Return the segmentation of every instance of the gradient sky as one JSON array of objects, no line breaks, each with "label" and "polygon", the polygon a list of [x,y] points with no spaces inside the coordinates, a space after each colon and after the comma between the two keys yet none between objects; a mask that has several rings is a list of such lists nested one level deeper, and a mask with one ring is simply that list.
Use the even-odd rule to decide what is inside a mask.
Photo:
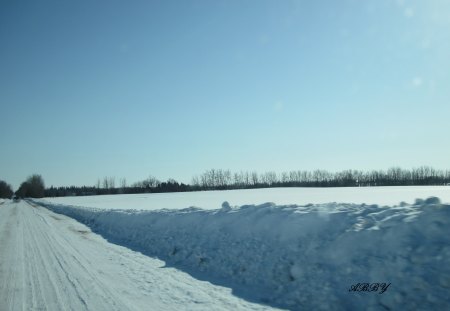
[{"label": "gradient sky", "polygon": [[446,169],[450,167],[450,2],[445,0],[409,1],[380,0],[248,1],[17,1],[1,0],[0,8],[0,178],[12,184],[15,189],[32,173],[42,174],[47,185],[93,185],[104,176],[126,178],[129,183],[144,179],[150,174],[164,180],[170,177],[189,183],[192,176],[211,168],[264,171],[311,170],[318,168],[334,171],[345,169],[385,169],[397,165],[406,168],[428,165]]}]

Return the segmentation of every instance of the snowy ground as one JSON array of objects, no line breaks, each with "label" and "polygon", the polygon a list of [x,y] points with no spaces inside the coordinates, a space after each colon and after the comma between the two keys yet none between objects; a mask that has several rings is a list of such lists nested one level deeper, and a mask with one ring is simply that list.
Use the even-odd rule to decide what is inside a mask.
[{"label": "snowy ground", "polygon": [[124,247],[109,243],[99,235],[92,233],[88,227],[68,217],[54,213],[40,206],[33,207],[24,201],[17,203],[8,200],[0,206],[0,310],[96,310],[250,310],[264,310],[269,308],[262,305],[249,302],[232,294],[230,289],[199,280],[177,269],[165,266],[164,262],[141,254]]},{"label": "snowy ground", "polygon": [[[179,201],[183,196],[206,195],[211,200],[218,200],[213,196],[231,194],[230,198],[248,200],[252,195],[255,202],[261,202],[254,195],[263,193],[264,200],[269,196],[278,204],[271,203],[231,206],[225,202],[220,209],[195,208],[175,209],[158,209],[147,202],[148,211],[136,210],[136,197],[145,201],[153,195],[139,196],[117,196],[125,210],[69,206],[46,199],[38,201],[51,210],[71,217],[83,223],[110,241],[141,252],[146,255],[164,260],[167,265],[189,273],[195,277],[232,288],[235,296],[266,303],[272,306],[296,310],[347,310],[351,309],[384,310],[408,309],[439,310],[450,309],[450,236],[447,231],[450,224],[450,205],[442,204],[439,199],[413,200],[422,194],[441,195],[447,203],[449,187],[384,187],[386,188],[333,189],[326,195],[323,189],[311,189],[313,194],[304,192],[306,199],[300,196],[287,198],[282,195],[299,189],[250,190],[242,192],[215,192],[175,194]],[[299,205],[297,199],[313,203],[312,197],[322,201],[343,201],[346,195],[354,201],[366,194],[368,202],[409,202],[389,206],[348,203],[331,203]],[[294,200],[295,205],[281,205],[282,200]],[[96,197],[97,203],[103,198]]]},{"label": "snowy ground", "polygon": [[[450,223],[449,187],[384,187],[382,188],[270,189],[146,195],[126,195],[34,200],[31,205],[24,201],[17,203],[7,200],[0,207],[0,310],[259,310],[280,308],[294,310],[450,310],[450,237],[448,230]],[[435,197],[415,201],[415,197],[441,196],[441,201]]]},{"label": "snowy ground", "polygon": [[180,209],[193,206],[205,209],[220,209],[222,202],[227,201],[232,205],[262,204],[272,202],[278,205],[296,204],[301,205],[312,203],[319,204],[332,202],[345,203],[389,205],[397,205],[402,201],[413,204],[416,198],[439,197],[444,203],[450,203],[450,186],[411,186],[409,187],[367,187],[313,188],[278,188],[220,191],[209,191],[178,193],[141,194],[123,195],[88,196],[78,197],[46,198],[48,202],[89,207],[112,209],[138,209],[142,210],[173,209]]}]

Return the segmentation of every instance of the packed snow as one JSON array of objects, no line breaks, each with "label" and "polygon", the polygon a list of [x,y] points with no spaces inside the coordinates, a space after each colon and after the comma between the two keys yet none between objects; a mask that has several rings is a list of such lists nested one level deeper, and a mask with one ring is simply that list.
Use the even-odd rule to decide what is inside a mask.
[{"label": "packed snow", "polygon": [[73,310],[117,311],[136,310],[169,310],[173,311],[186,310],[274,310],[271,307],[249,301],[232,294],[231,289],[194,278],[187,273],[166,265],[163,261],[133,251],[128,248],[110,243],[84,225],[66,216],[56,214],[40,206],[32,206],[24,201],[18,203],[7,200],[0,207],[0,311],[29,310],[43,310],[50,311]]},{"label": "packed snow", "polygon": [[[447,230],[450,225],[450,205],[443,204],[436,196],[412,201],[412,197],[425,192],[442,194],[450,188],[441,187],[410,187],[411,191],[396,186],[391,192],[376,187],[376,196],[369,196],[368,201],[381,202],[396,200],[401,203],[388,206],[378,204],[342,203],[300,204],[294,196],[294,204],[266,203],[237,206],[224,201],[218,209],[197,208],[146,210],[138,210],[133,201],[126,205],[126,195],[122,206],[136,209],[112,209],[72,206],[51,202],[47,199],[35,201],[51,210],[71,217],[88,226],[108,240],[165,261],[169,265],[202,279],[232,288],[236,295],[278,307],[293,310],[406,309],[439,310],[450,309],[450,237]],[[323,198],[319,200],[340,201],[350,194],[333,188],[333,199]],[[403,198],[395,197],[399,192],[403,194]],[[298,200],[313,201],[310,197]],[[445,192],[445,202],[450,202]],[[150,204],[147,208],[156,209]]]},{"label": "packed snow", "polygon": [[279,205],[297,204],[297,205],[330,203],[328,202],[387,205],[395,205],[401,202],[413,203],[416,198],[439,197],[444,202],[450,203],[450,186],[400,186],[396,187],[351,187],[329,188],[275,188],[240,190],[187,192],[181,193],[164,193],[117,195],[87,196],[51,198],[44,199],[48,202],[70,205],[109,209],[133,209],[146,210],[169,209],[180,209],[193,206],[205,209],[217,209],[225,201],[238,206],[252,204],[262,204],[268,202],[273,202]]}]

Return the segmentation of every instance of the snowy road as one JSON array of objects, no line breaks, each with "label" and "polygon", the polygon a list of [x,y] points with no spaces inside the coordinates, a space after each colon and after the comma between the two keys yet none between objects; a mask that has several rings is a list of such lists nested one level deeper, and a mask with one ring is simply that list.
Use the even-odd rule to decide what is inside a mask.
[{"label": "snowy road", "polygon": [[24,201],[17,203],[6,201],[0,208],[0,310],[231,310],[267,310],[272,308],[246,301],[233,295],[229,289],[198,280],[185,273],[173,268],[165,268],[162,261],[148,257],[120,246],[109,243],[101,237],[91,232],[89,228],[68,217],[54,213],[42,207],[32,206]]}]

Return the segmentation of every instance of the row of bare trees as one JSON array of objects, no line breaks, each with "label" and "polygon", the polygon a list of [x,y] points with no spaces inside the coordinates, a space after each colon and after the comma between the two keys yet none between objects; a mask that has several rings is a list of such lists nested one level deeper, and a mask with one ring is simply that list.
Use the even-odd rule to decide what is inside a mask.
[{"label": "row of bare trees", "polygon": [[[99,179],[97,180],[96,187],[98,189],[102,188],[103,189],[115,189],[116,187],[116,178],[111,176],[110,177],[106,176],[102,179],[103,180]],[[119,188],[126,188],[127,186],[127,182],[125,178],[121,178],[119,181]]]},{"label": "row of bare trees", "polygon": [[230,170],[214,169],[208,170],[202,174],[193,178],[191,184],[192,187],[198,190],[225,189],[247,188],[270,187],[338,187],[361,186],[429,185],[440,185],[450,183],[450,170],[437,170],[431,167],[425,166],[408,170],[396,167],[385,170],[362,171],[358,170],[346,170],[338,172],[331,172],[324,170],[316,170],[312,171],[300,170],[278,173],[271,171],[260,174],[254,171],[252,172],[244,171],[232,173]]},{"label": "row of bare trees", "polygon": [[119,180],[119,186],[116,186],[115,177],[106,177],[98,180],[96,186],[70,187],[51,187],[45,190],[45,196],[91,195],[171,192],[210,190],[241,189],[271,187],[345,187],[368,186],[390,186],[413,185],[437,185],[450,184],[450,170],[439,170],[426,166],[408,170],[396,167],[385,170],[362,171],[358,170],[345,170],[337,172],[331,172],[324,170],[316,170],[312,171],[300,170],[278,173],[271,171],[263,173],[244,171],[236,172],[220,169],[211,169],[193,178],[191,184],[184,184],[172,179],[163,182],[152,176],[128,186],[124,178]]}]

